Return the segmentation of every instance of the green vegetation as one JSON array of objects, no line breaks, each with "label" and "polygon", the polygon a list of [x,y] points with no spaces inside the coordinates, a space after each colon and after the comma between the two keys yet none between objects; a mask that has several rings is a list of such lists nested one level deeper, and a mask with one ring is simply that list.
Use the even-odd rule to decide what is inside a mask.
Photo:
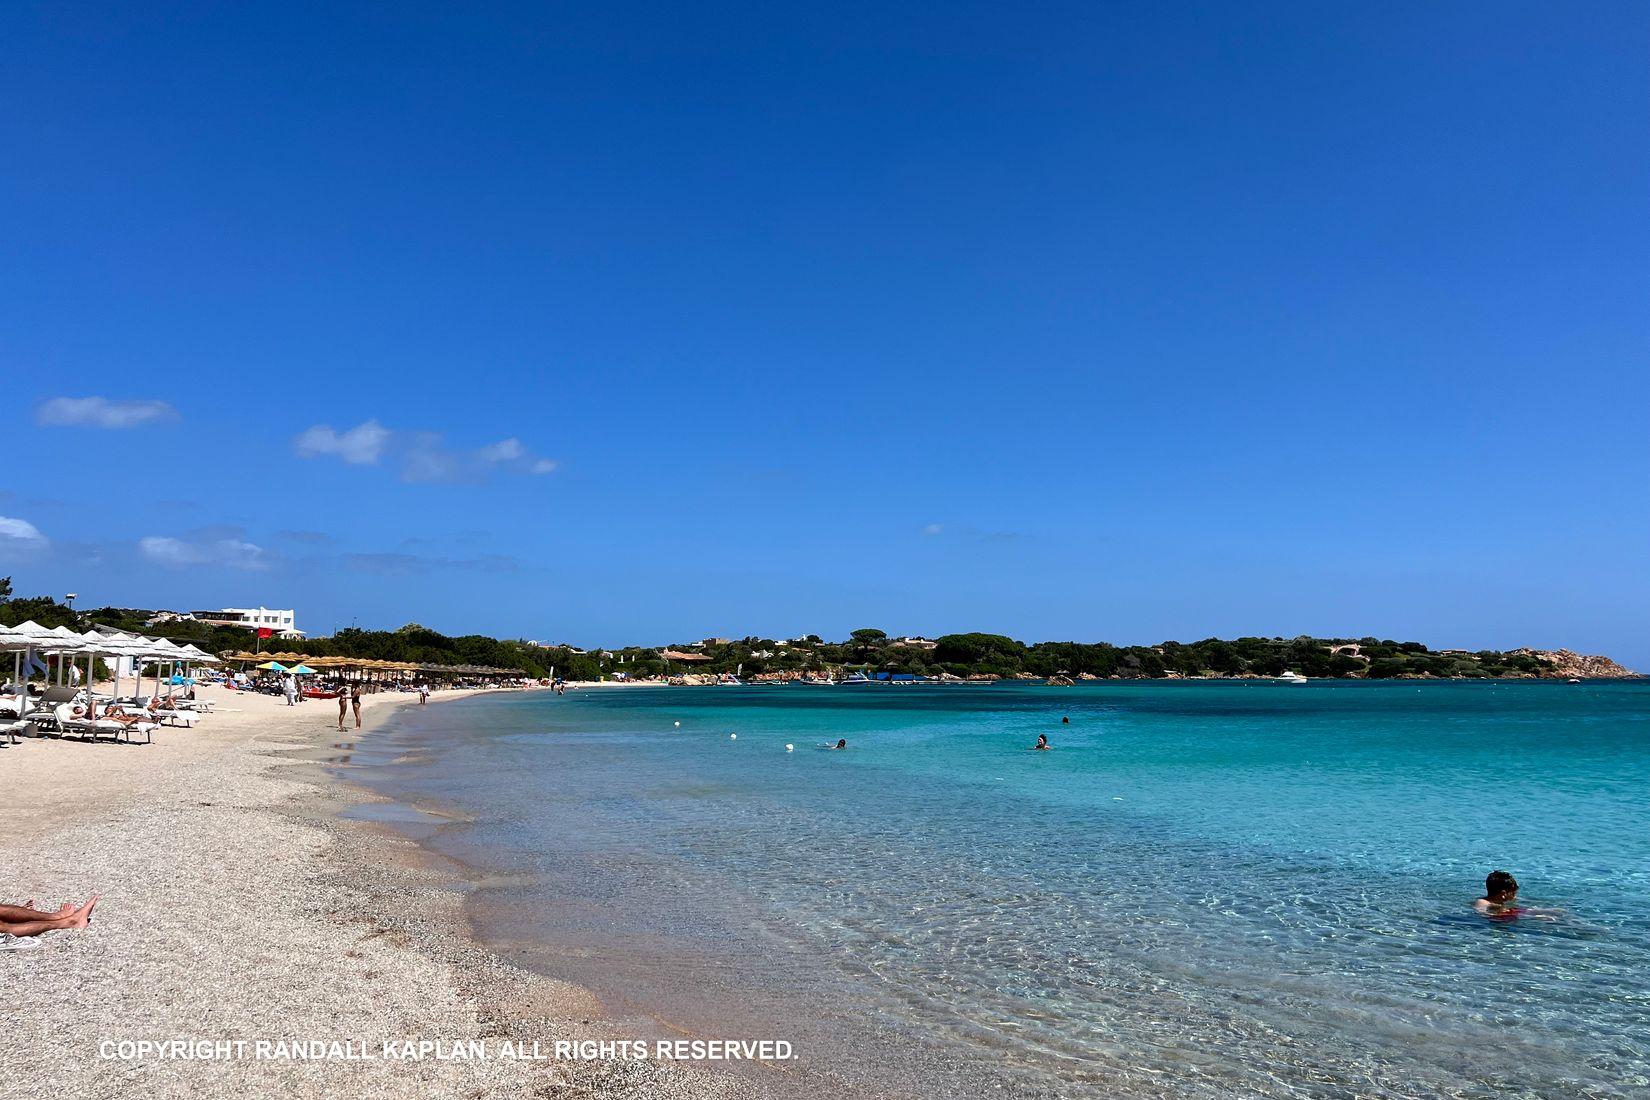
[{"label": "green vegetation", "polygon": [[[1434,652],[1421,643],[1375,639],[1245,638],[1140,646],[1069,642],[1024,643],[1006,636],[986,633],[951,634],[929,642],[901,640],[873,627],[856,630],[843,642],[828,642],[815,635],[790,641],[759,638],[585,652],[475,635],[451,637],[415,623],[393,631],[342,630],[334,635],[295,642],[269,638],[260,644],[265,651],[290,651],[316,656],[344,656],[439,664],[473,664],[521,670],[535,677],[554,673],[583,681],[622,673],[634,678],[685,673],[787,673],[838,674],[850,670],[936,676],[1155,678],[1219,676],[1278,676],[1289,670],[1310,677],[1455,677],[1484,678],[1553,675],[1552,666],[1528,652]],[[10,578],[0,579],[0,625],[14,625],[31,619],[47,626],[104,626],[191,643],[214,653],[251,650],[259,645],[250,631],[187,620],[150,623],[151,611],[107,607],[80,613],[48,597],[12,598]],[[668,662],[660,656],[661,648],[688,649],[709,659],[691,664]]]},{"label": "green vegetation", "polygon": [[[12,598],[10,578],[0,580],[0,625],[14,626],[30,619],[47,627],[65,625],[75,629],[110,627],[131,633],[165,637],[181,644],[192,643],[211,653],[261,650],[300,653],[311,656],[344,656],[445,665],[471,664],[506,669],[519,669],[531,676],[547,676],[553,664],[561,675],[568,667],[556,658],[574,654],[476,635],[449,637],[414,623],[395,631],[342,630],[333,636],[294,641],[272,638],[259,642],[251,630],[216,626],[192,620],[150,622],[154,613],[146,610],[106,607],[80,613],[48,597]],[[592,663],[587,669],[593,676],[598,672]]]},{"label": "green vegetation", "polygon": [[1310,677],[1517,677],[1539,675],[1550,670],[1546,663],[1528,653],[1438,653],[1419,643],[1375,639],[1266,638],[1212,639],[1189,643],[1167,642],[1154,646],[1118,646],[1105,643],[1051,642],[1028,644],[1003,635],[982,633],[948,634],[933,640],[932,648],[891,638],[881,631],[862,628],[841,644],[809,639],[786,642],[756,638],[697,647],[710,661],[695,666],[691,672],[732,672],[741,667],[747,676],[772,672],[862,669],[872,672],[1044,678],[1053,675],[1132,678],[1227,676],[1278,676],[1289,670]]}]

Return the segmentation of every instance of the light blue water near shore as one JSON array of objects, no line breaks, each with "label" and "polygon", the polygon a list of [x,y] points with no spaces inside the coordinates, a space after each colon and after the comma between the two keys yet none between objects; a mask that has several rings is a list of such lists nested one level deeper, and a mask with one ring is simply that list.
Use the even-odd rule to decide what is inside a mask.
[{"label": "light blue water near shore", "polygon": [[[624,689],[492,697],[418,711],[389,733],[427,752],[429,762],[377,771],[375,783],[477,816],[439,843],[469,861],[529,876],[477,905],[482,924],[516,947],[542,940],[544,965],[671,1020],[793,1028],[817,1060],[846,1066],[840,1080],[873,1084],[889,1066],[865,1050],[866,1034],[899,1035],[989,1063],[992,1078],[1055,1094],[1333,1096],[1650,1095],[1650,684],[1234,682],[911,688]],[[1564,907],[1557,923],[1490,924],[1469,910],[1487,870],[1517,873],[1526,903]],[[963,1075],[931,1090],[963,1094],[987,1077]],[[670,968],[672,952],[712,962]],[[1055,751],[1028,751],[1040,731]],[[844,754],[815,746],[847,737]]]}]

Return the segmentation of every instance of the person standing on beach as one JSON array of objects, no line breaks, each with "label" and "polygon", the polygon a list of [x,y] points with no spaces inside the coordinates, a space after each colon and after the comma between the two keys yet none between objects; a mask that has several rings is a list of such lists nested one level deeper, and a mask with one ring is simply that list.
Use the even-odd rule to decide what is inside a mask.
[{"label": "person standing on beach", "polygon": [[288,673],[284,678],[282,682],[282,687],[283,693],[286,699],[286,705],[291,706],[295,705],[297,691],[296,680],[292,674]]},{"label": "person standing on beach", "polygon": [[351,699],[356,729],[360,729],[362,724],[361,717],[362,692],[360,685],[356,685],[355,689],[351,695]]},{"label": "person standing on beach", "polygon": [[349,683],[341,684],[338,693],[339,708],[337,728],[339,732],[345,732],[345,721],[348,712],[351,691]]}]

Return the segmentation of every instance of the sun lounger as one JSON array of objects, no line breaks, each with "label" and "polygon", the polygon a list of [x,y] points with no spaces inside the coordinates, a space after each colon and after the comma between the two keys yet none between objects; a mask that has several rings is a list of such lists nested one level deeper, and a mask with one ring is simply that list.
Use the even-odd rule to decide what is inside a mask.
[{"label": "sun lounger", "polygon": [[198,712],[182,710],[165,707],[151,707],[146,704],[117,704],[112,707],[125,715],[142,717],[160,724],[178,725],[193,728],[200,716]]},{"label": "sun lounger", "polygon": [[55,709],[55,718],[59,728],[64,734],[75,733],[83,739],[90,738],[94,740],[106,733],[129,742],[134,731],[142,733],[148,742],[152,742],[152,732],[160,727],[157,723],[146,721],[128,723],[107,718],[90,719],[85,717],[83,711],[77,715],[75,704],[63,703]]},{"label": "sun lounger", "polygon": [[40,696],[32,696],[28,698],[29,709],[19,718],[33,725],[38,732],[59,732],[56,718],[56,708],[62,704],[74,702],[80,695],[79,691],[71,687],[49,687]]}]

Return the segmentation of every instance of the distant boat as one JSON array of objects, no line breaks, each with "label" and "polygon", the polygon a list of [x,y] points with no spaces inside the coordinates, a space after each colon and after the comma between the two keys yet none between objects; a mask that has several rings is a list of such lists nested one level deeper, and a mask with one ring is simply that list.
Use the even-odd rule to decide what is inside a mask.
[{"label": "distant boat", "polygon": [[1303,684],[1308,682],[1308,678],[1300,674],[1293,671],[1286,671],[1277,678],[1279,682],[1295,684]]},{"label": "distant boat", "polygon": [[1567,683],[1576,684],[1584,682],[1579,678],[1572,677],[1567,680]]},{"label": "distant boat", "polygon": [[862,671],[857,671],[837,682],[840,686],[870,684],[877,682]]}]

